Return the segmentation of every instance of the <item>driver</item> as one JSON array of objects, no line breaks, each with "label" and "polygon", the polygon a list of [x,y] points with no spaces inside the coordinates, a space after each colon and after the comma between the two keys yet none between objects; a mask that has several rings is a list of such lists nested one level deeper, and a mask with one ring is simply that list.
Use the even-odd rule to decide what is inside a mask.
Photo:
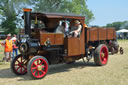
[{"label": "driver", "polygon": [[74,22],[74,26],[71,27],[71,32],[69,33],[74,34],[74,37],[79,37],[77,36],[81,34],[80,33],[82,29],[82,28],[81,24],[79,20],[75,20]]}]

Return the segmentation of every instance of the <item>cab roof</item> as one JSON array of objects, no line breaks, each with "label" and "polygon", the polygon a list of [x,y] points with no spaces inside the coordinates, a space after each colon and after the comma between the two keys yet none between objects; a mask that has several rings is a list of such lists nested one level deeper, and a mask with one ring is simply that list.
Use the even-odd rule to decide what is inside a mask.
[{"label": "cab roof", "polygon": [[85,16],[77,15],[73,14],[69,14],[59,13],[38,13],[35,12],[31,13],[31,18],[34,19],[35,19],[36,16],[38,19],[46,18],[49,19],[53,19],[51,18],[56,19],[85,19]]}]

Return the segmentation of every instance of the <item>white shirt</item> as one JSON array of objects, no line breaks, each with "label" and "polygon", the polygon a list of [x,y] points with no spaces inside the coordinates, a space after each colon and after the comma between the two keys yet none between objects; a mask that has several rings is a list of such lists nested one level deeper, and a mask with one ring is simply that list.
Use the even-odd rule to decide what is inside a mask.
[{"label": "white shirt", "polygon": [[56,30],[56,33],[65,33],[65,28],[62,26],[58,26]]},{"label": "white shirt", "polygon": [[16,37],[12,37],[11,40],[14,41],[12,40],[17,40]]}]

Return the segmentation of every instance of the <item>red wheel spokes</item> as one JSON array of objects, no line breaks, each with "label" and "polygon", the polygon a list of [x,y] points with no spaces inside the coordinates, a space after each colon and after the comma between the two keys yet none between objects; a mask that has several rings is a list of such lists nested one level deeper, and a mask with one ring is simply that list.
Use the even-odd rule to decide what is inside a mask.
[{"label": "red wheel spokes", "polygon": [[24,57],[21,56],[20,57],[19,56],[15,62],[15,68],[16,72],[22,74],[26,72],[27,71],[27,67],[25,66],[26,60],[22,58]]},{"label": "red wheel spokes", "polygon": [[21,62],[17,59],[16,61],[19,63]]},{"label": "red wheel spokes", "polygon": [[43,61],[41,61],[40,64],[41,66],[43,63]]},{"label": "red wheel spokes", "polygon": [[21,58],[21,63],[22,61],[22,56]]},{"label": "red wheel spokes", "polygon": [[36,62],[32,63],[37,67],[37,64],[34,63]]},{"label": "red wheel spokes", "polygon": [[20,73],[22,73],[22,67],[20,67]]},{"label": "red wheel spokes", "polygon": [[37,76],[40,76],[39,71],[37,71]]},{"label": "red wheel spokes", "polygon": [[16,71],[19,71],[17,70],[21,67],[17,67]]},{"label": "red wheel spokes", "polygon": [[32,67],[32,71],[34,69],[37,69],[37,67]]},{"label": "red wheel spokes", "polygon": [[37,60],[37,65],[39,65],[39,61],[41,60]]},{"label": "red wheel spokes", "polygon": [[35,71],[31,74],[36,75],[34,74],[38,71]]},{"label": "red wheel spokes", "polygon": [[44,71],[40,71],[44,74],[46,73]]},{"label": "red wheel spokes", "polygon": [[103,47],[102,46],[101,51],[100,57],[103,64],[106,64],[107,62],[108,56],[108,52],[106,48],[107,47]]},{"label": "red wheel spokes", "polygon": [[40,58],[38,59],[37,59],[32,63],[31,67],[31,71],[34,77],[39,78],[43,77],[47,72],[47,64],[45,60]]}]

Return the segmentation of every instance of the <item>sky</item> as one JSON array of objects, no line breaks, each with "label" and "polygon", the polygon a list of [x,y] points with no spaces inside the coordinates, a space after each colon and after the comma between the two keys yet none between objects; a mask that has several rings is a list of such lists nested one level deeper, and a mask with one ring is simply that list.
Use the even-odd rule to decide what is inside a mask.
[{"label": "sky", "polygon": [[90,22],[90,25],[93,25],[104,26],[109,23],[120,21],[125,21],[127,20],[128,22],[128,0],[87,0],[86,4],[87,4],[89,11],[90,9],[93,13],[95,18],[94,20]]}]

